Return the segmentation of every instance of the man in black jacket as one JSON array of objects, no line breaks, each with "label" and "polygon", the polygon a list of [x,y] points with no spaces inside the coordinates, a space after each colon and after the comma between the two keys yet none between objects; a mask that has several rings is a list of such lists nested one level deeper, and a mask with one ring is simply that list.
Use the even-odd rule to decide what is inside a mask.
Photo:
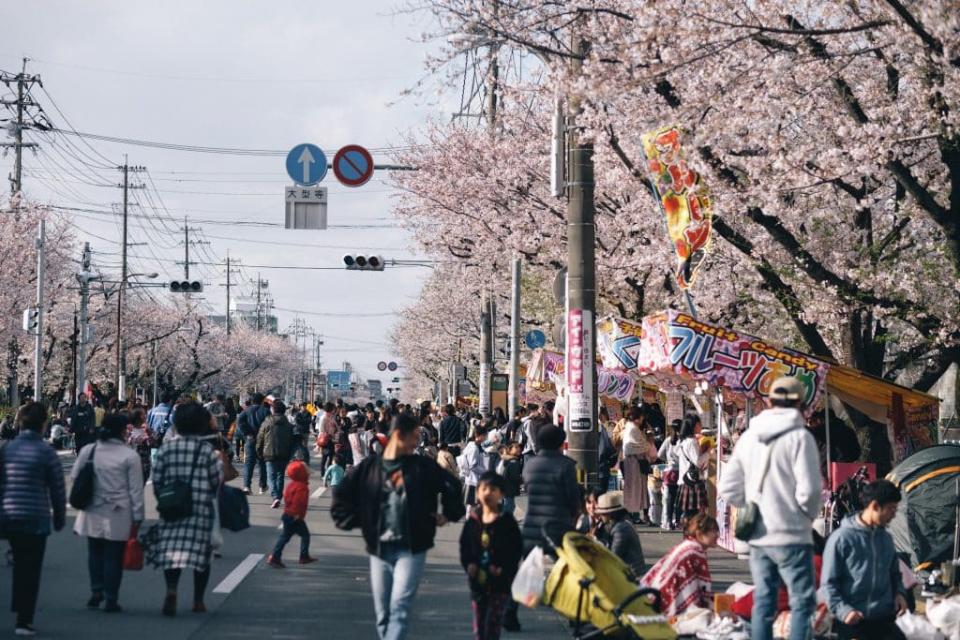
[{"label": "man in black jacket", "polygon": [[266,492],[267,484],[266,462],[257,454],[256,447],[257,436],[262,423],[269,414],[269,409],[264,403],[265,399],[262,394],[257,393],[252,397],[250,405],[237,417],[237,428],[242,434],[244,438],[245,465],[243,483],[245,493],[250,495],[254,469],[255,466],[259,468],[259,492],[262,496]]},{"label": "man in black jacket", "polygon": [[449,450],[457,457],[460,453],[460,445],[464,443],[466,439],[466,425],[455,413],[455,409],[453,405],[449,404],[444,406],[442,413],[443,417],[439,427],[439,443],[448,445]]},{"label": "man in black jacket", "polygon": [[[382,457],[370,456],[351,469],[334,491],[331,514],[338,528],[348,530],[360,527],[370,559],[370,573],[378,634],[381,639],[402,640],[406,636],[409,616],[425,563],[427,551],[432,548],[437,527],[462,518],[465,513],[459,482],[428,457],[413,455],[419,441],[418,425],[412,415],[402,414],[393,418],[389,440]],[[442,504],[442,514],[436,513],[438,494]]]}]

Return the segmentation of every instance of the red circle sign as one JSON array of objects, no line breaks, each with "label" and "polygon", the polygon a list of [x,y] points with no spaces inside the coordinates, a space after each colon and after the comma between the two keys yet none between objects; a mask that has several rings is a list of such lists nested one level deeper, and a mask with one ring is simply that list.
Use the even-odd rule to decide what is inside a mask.
[{"label": "red circle sign", "polygon": [[350,187],[358,187],[370,180],[374,172],[374,163],[371,154],[364,148],[358,145],[347,145],[338,150],[333,159],[332,166],[336,178],[343,184]]}]

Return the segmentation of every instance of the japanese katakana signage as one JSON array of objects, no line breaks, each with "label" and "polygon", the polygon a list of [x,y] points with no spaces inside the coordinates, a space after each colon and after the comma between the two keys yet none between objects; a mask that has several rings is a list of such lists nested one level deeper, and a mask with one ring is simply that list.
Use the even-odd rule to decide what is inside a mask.
[{"label": "japanese katakana signage", "polygon": [[604,366],[654,376],[668,387],[672,377],[675,383],[684,380],[705,381],[712,386],[723,387],[726,391],[765,398],[774,380],[782,376],[795,376],[803,382],[807,391],[805,402],[807,406],[815,406],[825,388],[829,365],[801,352],[774,345],[755,337],[698,320],[685,313],[670,311],[645,318],[639,323],[617,318],[608,318],[599,323],[597,329],[598,350]]}]

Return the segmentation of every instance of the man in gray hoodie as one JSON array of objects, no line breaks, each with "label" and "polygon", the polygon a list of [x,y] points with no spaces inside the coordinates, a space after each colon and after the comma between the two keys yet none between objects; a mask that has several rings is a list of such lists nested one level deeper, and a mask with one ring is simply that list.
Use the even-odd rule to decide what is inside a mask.
[{"label": "man in gray hoodie", "polygon": [[791,612],[789,640],[808,640],[813,635],[811,622],[816,606],[814,578],[812,524],[820,509],[822,483],[819,470],[819,456],[816,442],[805,426],[805,421],[800,409],[806,396],[806,387],[795,377],[781,377],[772,384],[767,401],[769,408],[756,416],[736,445],[730,461],[723,469],[718,490],[727,503],[738,508],[752,503],[758,506],[759,518],[748,542],[751,548],[750,567],[755,587],[752,617],[752,640],[773,640],[772,626],[776,613],[778,592],[781,580],[787,587]]},{"label": "man in gray hoodie", "polygon": [[843,520],[839,529],[828,539],[824,555],[822,585],[830,609],[837,621],[835,625],[839,637],[844,640],[907,640],[896,624],[896,617],[908,609],[894,542],[886,527],[894,518],[902,496],[899,489],[888,480],[879,480],[864,487],[861,498],[864,510]]}]

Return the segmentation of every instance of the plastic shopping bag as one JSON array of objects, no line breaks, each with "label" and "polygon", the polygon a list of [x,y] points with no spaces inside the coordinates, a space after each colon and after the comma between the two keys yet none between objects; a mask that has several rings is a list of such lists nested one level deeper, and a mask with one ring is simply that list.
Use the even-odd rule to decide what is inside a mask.
[{"label": "plastic shopping bag", "polygon": [[521,565],[512,584],[512,596],[515,601],[531,608],[538,606],[543,597],[545,578],[544,554],[542,548],[537,545],[527,556]]},{"label": "plastic shopping bag", "polygon": [[128,539],[125,545],[123,557],[123,569],[129,571],[137,571],[142,570],[144,563],[144,549],[135,534]]},{"label": "plastic shopping bag", "polygon": [[925,617],[917,614],[908,613],[899,617],[896,622],[897,625],[907,638],[911,640],[946,640],[945,636]]},{"label": "plastic shopping bag", "polygon": [[927,604],[926,615],[929,621],[940,630],[942,634],[951,640],[960,639],[960,597],[954,597],[938,602],[929,600]]}]

